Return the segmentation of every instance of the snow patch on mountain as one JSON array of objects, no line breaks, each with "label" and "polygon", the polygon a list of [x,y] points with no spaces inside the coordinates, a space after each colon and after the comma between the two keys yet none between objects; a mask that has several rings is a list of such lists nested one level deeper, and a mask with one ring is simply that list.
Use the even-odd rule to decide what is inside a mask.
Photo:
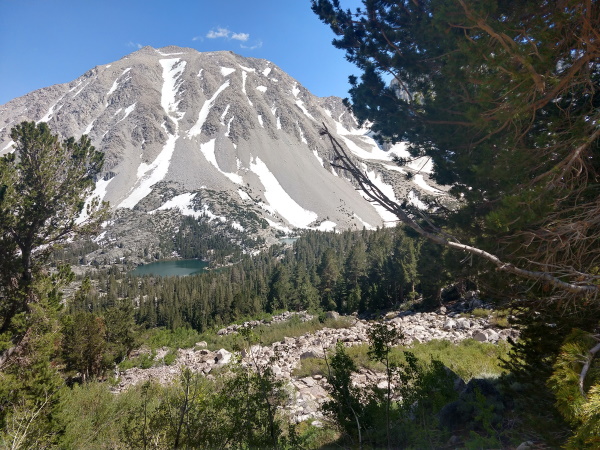
[{"label": "snow patch on mountain", "polygon": [[390,154],[394,154],[402,158],[407,158],[411,160],[406,166],[416,171],[425,173],[430,174],[433,172],[433,163],[429,157],[422,157],[415,159],[412,157],[406,147],[408,144],[405,142],[401,142],[393,145],[389,150]]},{"label": "snow patch on mountain", "polygon": [[338,132],[340,138],[343,142],[354,155],[364,160],[378,160],[391,161],[392,157],[390,153],[384,151],[377,148],[372,148],[372,151],[370,152],[362,148],[353,141],[342,134]]},{"label": "snow patch on mountain", "polygon": [[220,121],[221,125],[225,125],[224,120],[230,108],[230,104],[228,104],[225,109],[221,116],[220,117]]},{"label": "snow patch on mountain", "polygon": [[421,174],[416,174],[413,178],[413,182],[418,186],[427,191],[435,193],[441,193],[441,191],[435,188],[428,185]]},{"label": "snow patch on mountain", "polygon": [[151,164],[146,164],[142,162],[138,168],[138,180],[136,184],[125,199],[117,206],[121,208],[128,208],[132,209],[144,198],[152,192],[152,187],[157,183],[163,180],[169,169],[171,158],[173,154],[178,136],[174,135],[168,135],[167,141],[162,150],[156,158]]},{"label": "snow patch on mountain", "polygon": [[267,87],[262,85],[260,85],[256,87],[256,90],[261,91],[259,92],[265,93],[267,91]]},{"label": "snow patch on mountain", "polygon": [[82,84],[83,80],[78,80],[75,86],[74,85],[71,89],[70,88],[68,92],[71,92],[76,89]]},{"label": "snow patch on mountain", "polygon": [[361,217],[354,213],[353,212],[353,217],[360,221],[367,230],[372,230],[377,229],[371,225],[363,220]]},{"label": "snow patch on mountain", "polygon": [[73,93],[72,99],[76,98],[90,83],[88,83],[90,82],[86,83],[74,94]]},{"label": "snow patch on mountain", "polygon": [[269,202],[269,206],[283,217],[291,224],[300,228],[306,228],[319,217],[318,215],[301,207],[283,188],[277,179],[271,172],[264,162],[260,158],[256,157],[250,164],[250,170],[258,176],[265,189],[264,192],[265,199]]},{"label": "snow patch on mountain", "polygon": [[128,107],[123,111],[125,112],[124,116],[119,120],[119,122],[126,119],[133,111],[135,109],[136,105],[136,103],[133,104]]},{"label": "snow patch on mountain", "polygon": [[[122,73],[115,80],[106,95],[106,97],[108,97],[115,92],[118,88],[120,83],[119,84],[119,79],[129,72],[131,69],[131,67],[124,69]],[[128,81],[128,77],[124,82]]]},{"label": "snow patch on mountain", "polygon": [[198,211],[194,210],[193,205],[193,201],[197,194],[195,193],[183,193],[172,198],[156,209],[148,212],[150,214],[154,214],[158,211],[173,209],[177,209],[182,215],[198,218],[203,215],[203,211]]},{"label": "snow patch on mountain", "polygon": [[[384,182],[380,174],[374,171],[365,171],[368,178],[383,194],[393,201],[398,202],[396,198],[394,190],[392,186]],[[389,227],[395,226],[398,219],[394,214],[388,211],[382,206],[375,202],[371,203],[384,222],[384,226]],[[358,191],[367,199],[369,199],[363,191]]]},{"label": "snow patch on mountain", "polygon": [[239,195],[242,200],[247,201],[251,200],[250,196],[244,191],[240,189],[237,190],[237,191]]},{"label": "snow patch on mountain", "polygon": [[235,72],[236,69],[232,68],[222,67],[220,69],[221,73],[223,76],[227,76],[234,72]]},{"label": "snow patch on mountain", "polygon": [[[12,139],[2,150],[2,152],[3,152],[11,148],[15,143]],[[15,149],[11,150],[14,151],[14,150]]]},{"label": "snow patch on mountain", "polygon": [[420,209],[424,209],[424,210],[428,209],[427,205],[419,199],[416,193],[412,190],[407,194],[408,203]]},{"label": "snow patch on mountain", "polygon": [[232,116],[229,120],[227,124],[227,129],[224,135],[225,137],[229,137],[230,135],[231,124],[234,118],[234,116]]},{"label": "snow patch on mountain", "polygon": [[206,204],[202,206],[201,215],[202,216],[208,218],[209,222],[210,221],[217,219],[221,222],[225,222],[227,221],[226,217],[222,216],[215,215],[209,208]]},{"label": "snow patch on mountain", "polygon": [[246,97],[250,106],[253,106],[253,104],[249,98],[246,91],[246,85],[247,73],[246,71],[242,71],[242,91]]},{"label": "snow patch on mountain", "polygon": [[319,155],[317,151],[318,150],[313,150],[312,152],[319,162],[322,167],[326,167],[324,165],[324,161]]},{"label": "snow patch on mountain", "polygon": [[197,136],[201,133],[202,127],[207,118],[209,113],[215,102],[219,94],[230,85],[230,81],[228,80],[221,85],[209,100],[205,101],[200,111],[198,119],[196,123],[188,132],[188,136],[191,137]]},{"label": "snow patch on mountain", "polygon": [[325,232],[333,232],[337,226],[338,225],[334,222],[327,220],[325,220],[320,224],[316,227],[313,228],[317,230]]},{"label": "snow patch on mountain", "polygon": [[141,163],[137,171],[138,180],[125,199],[117,206],[121,208],[128,208],[132,209],[144,198],[152,192],[152,187],[157,183],[163,180],[168,172],[178,136],[179,122],[183,115],[176,109],[179,103],[176,99],[177,91],[181,84],[179,80],[186,66],[185,62],[179,63],[179,58],[159,60],[163,70],[163,83],[161,91],[161,105],[170,119],[174,122],[176,130],[174,134],[170,134],[164,123],[161,125],[167,134],[167,140],[161,151],[151,164]]},{"label": "snow patch on mountain", "polygon": [[84,206],[79,216],[75,222],[78,225],[82,223],[89,218],[89,214],[88,210],[95,198],[102,201],[106,194],[108,184],[113,180],[111,179],[107,180],[101,179],[97,181],[93,192],[89,195],[84,204]]},{"label": "snow patch on mountain", "polygon": [[304,144],[308,144],[308,143],[305,137],[302,129],[299,123],[297,122],[296,121],[297,128],[298,128],[301,140]]},{"label": "snow patch on mountain", "polygon": [[[176,101],[178,90],[182,83],[180,78],[184,71],[186,66],[186,62],[182,61],[178,58],[172,59],[163,59],[159,61],[163,69],[163,78],[164,80],[161,92],[161,105],[166,112],[176,124],[181,118],[183,114],[179,113],[177,109],[179,101]],[[176,115],[176,117],[171,117],[172,113]]]},{"label": "snow patch on mountain", "polygon": [[394,171],[404,174],[408,173],[405,170],[398,166],[390,165],[384,165],[382,166],[388,170]]},{"label": "snow patch on mountain", "polygon": [[162,56],[172,56],[185,54],[185,52],[182,52],[166,53],[159,51],[161,50],[155,49],[157,53],[158,53]]},{"label": "snow patch on mountain", "polygon": [[[48,122],[52,117],[55,112],[54,109],[57,106],[58,102],[51,106],[47,112],[37,123],[38,124],[42,122]],[[63,99],[61,97],[61,99],[59,101]]]},{"label": "snow patch on mountain", "polygon": [[215,148],[216,138],[209,141],[200,145],[200,149],[202,153],[205,157],[207,161],[221,173],[233,182],[237,184],[242,184],[243,182],[242,177],[236,174],[223,171],[219,166],[216,160],[215,152]]},{"label": "snow patch on mountain", "polygon": [[242,225],[237,222],[233,221],[230,225],[232,228],[241,232],[244,232],[245,230],[245,229]]},{"label": "snow patch on mountain", "polygon": [[265,219],[269,225],[270,226],[275,229],[283,232],[289,235],[289,234],[293,234],[293,232],[290,228],[286,227],[279,223],[269,219],[270,218],[265,218]]},{"label": "snow patch on mountain", "polygon": [[311,119],[311,120],[316,121],[316,120],[309,112],[304,105],[303,101],[299,100],[296,100],[296,104],[302,111],[305,115]]}]

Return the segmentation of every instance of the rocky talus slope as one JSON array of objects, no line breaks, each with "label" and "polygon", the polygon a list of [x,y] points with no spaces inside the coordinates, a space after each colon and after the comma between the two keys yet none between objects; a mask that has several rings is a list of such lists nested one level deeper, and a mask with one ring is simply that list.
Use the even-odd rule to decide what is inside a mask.
[{"label": "rocky talus slope", "polygon": [[[320,375],[301,378],[293,377],[292,372],[302,359],[321,357],[339,341],[348,346],[364,344],[368,342],[368,331],[374,322],[367,321],[352,317],[351,325],[345,328],[324,328],[314,333],[310,333],[297,337],[287,337],[282,341],[267,346],[255,345],[239,354],[243,363],[256,367],[271,367],[275,375],[288,381],[291,393],[288,408],[290,415],[297,422],[320,417],[319,406],[327,399],[326,380]],[[477,341],[495,343],[501,340],[519,337],[516,329],[500,329],[492,326],[487,318],[476,318],[454,317],[450,314],[430,312],[431,313],[399,313],[386,315],[386,322],[399,330],[404,336],[402,344],[407,345],[417,342],[425,342],[433,340],[445,340],[455,343],[471,338]],[[147,369],[133,368],[118,374],[119,380],[116,390],[121,391],[132,385],[148,380],[166,383],[174,381],[184,368],[210,376],[212,370],[226,365],[236,356],[226,350],[211,351],[206,348],[206,342],[200,342],[194,348],[180,349],[175,362],[169,366],[163,365]],[[359,386],[383,381],[382,375],[362,368],[354,378],[354,383]],[[221,335],[237,331],[234,326],[219,331]],[[155,356],[158,361],[165,357],[167,350],[162,350]],[[246,324],[250,326],[257,326],[257,322]]]}]

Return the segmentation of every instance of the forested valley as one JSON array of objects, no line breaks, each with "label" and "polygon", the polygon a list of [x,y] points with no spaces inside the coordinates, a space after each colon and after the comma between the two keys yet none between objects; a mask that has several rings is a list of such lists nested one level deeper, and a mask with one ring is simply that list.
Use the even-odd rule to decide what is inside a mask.
[{"label": "forested valley", "polygon": [[[433,180],[449,187],[454,207],[424,197],[422,205],[392,198],[370,179],[356,159],[323,125],[319,132],[331,150],[331,164],[370,199],[399,219],[396,227],[331,233],[303,230],[294,245],[276,245],[251,257],[199,221],[185,218],[167,247],[182,256],[212,260],[214,267],[206,273],[182,278],[132,277],[126,264],[74,273],[69,263],[83,258],[110,215],[110,206],[89,198],[105,161],[88,137],[60,139],[46,123],[24,122],[11,128],[16,151],[0,158],[0,444],[4,448],[540,448],[600,448],[600,332],[600,191],[598,158],[600,149],[600,9],[596,1],[516,2],[497,0],[364,1],[360,10],[348,10],[337,0],[311,0],[312,11],[334,32],[334,43],[362,73],[352,77],[348,108],[382,142],[406,142],[412,158],[395,158],[400,169],[414,158],[430,158],[434,165]],[[253,351],[264,344],[287,350],[311,334],[318,335],[363,326],[364,341],[340,340],[321,354],[304,355],[294,374],[310,383],[322,379],[328,395],[319,412],[321,420],[291,421],[285,410],[294,392],[274,371],[274,359],[258,361]],[[518,339],[489,342],[406,341],[402,330],[424,317],[455,331],[458,322],[517,333]],[[119,377],[133,369],[170,368],[184,349],[212,360],[231,359],[206,375],[183,368],[173,383],[162,385],[148,379],[119,392]],[[303,322],[297,314],[283,324],[271,320],[281,312],[306,312],[311,318]],[[231,335],[219,330],[232,323],[240,324]]]}]

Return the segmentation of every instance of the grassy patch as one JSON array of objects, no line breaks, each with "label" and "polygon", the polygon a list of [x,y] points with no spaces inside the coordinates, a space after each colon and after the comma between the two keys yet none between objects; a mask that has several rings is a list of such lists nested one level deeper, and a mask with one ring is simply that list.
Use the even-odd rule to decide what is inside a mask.
[{"label": "grassy patch", "polygon": [[[162,328],[156,328],[147,331],[142,339],[152,350],[167,347],[173,350],[181,348],[193,348],[197,342],[206,341],[208,350],[217,350],[223,348],[229,351],[233,351],[239,348],[243,343],[243,338],[238,334],[233,334],[220,336],[214,331],[201,333],[188,328],[179,328],[173,331]],[[313,333],[324,328],[346,328],[352,325],[354,319],[350,317],[341,317],[337,319],[327,319],[322,322],[316,318],[303,323],[298,316],[293,316],[290,320],[273,324],[256,326],[252,331],[254,341],[259,342],[263,345],[269,345],[282,340],[286,337],[293,338],[309,333]]]},{"label": "grassy patch", "polygon": [[462,314],[462,316],[467,317],[471,316],[477,318],[484,318],[489,319],[490,324],[502,328],[507,328],[511,326],[508,319],[511,314],[511,310],[507,309],[500,309],[492,310],[481,308],[477,308],[470,312],[466,314]]},{"label": "grassy patch", "polygon": [[307,358],[302,360],[301,360],[300,364],[293,370],[292,375],[296,377],[302,378],[310,376],[319,375],[327,375],[327,371],[326,364],[324,358]]},{"label": "grassy patch", "polygon": [[505,372],[500,366],[500,358],[508,356],[510,346],[506,341],[501,341],[497,344],[483,343],[470,339],[466,339],[455,345],[448,341],[440,340],[435,340],[421,344],[417,344],[409,349],[412,352],[420,359],[435,359],[440,361],[449,368],[458,374],[463,380],[467,381],[476,377],[496,377]]},{"label": "grassy patch", "polygon": [[[440,361],[466,381],[476,377],[496,377],[505,372],[500,366],[500,357],[507,357],[509,349],[509,344],[503,341],[498,344],[481,343],[468,338],[455,345],[448,341],[436,340],[414,345],[409,348],[400,346],[395,348],[392,353],[392,360],[399,362],[404,360],[404,351],[411,351],[419,360],[428,361],[435,359]],[[362,367],[377,371],[384,371],[383,365],[370,360],[368,354],[368,345],[351,346],[347,350],[348,354],[356,363],[358,367]],[[298,367],[294,370],[293,374],[300,377],[311,376],[316,374],[327,375],[325,360],[318,358],[308,358],[301,361]]]},{"label": "grassy patch", "polygon": [[203,335],[195,330],[188,328],[178,328],[174,330],[170,330],[163,328],[155,328],[147,331],[146,336],[143,337],[143,341],[154,350],[159,348],[166,347],[173,349],[182,348],[191,348],[198,342],[203,340]]},{"label": "grassy patch", "polygon": [[510,314],[511,316],[511,311],[507,309],[501,310],[494,310],[490,319],[490,323],[495,326],[502,328],[510,328],[509,318]]},{"label": "grassy patch", "polygon": [[[276,342],[283,341],[285,337],[292,338],[315,332],[326,327],[333,328],[344,328],[349,327],[352,323],[352,318],[342,317],[336,320],[332,319],[328,319],[321,323],[317,318],[304,322],[294,315],[291,319],[284,322],[273,324],[256,326],[252,331],[252,341],[265,346],[270,345]],[[214,333],[206,333],[202,335],[202,340],[206,341],[209,349],[218,350],[216,349],[224,348],[230,351],[235,350],[243,344],[243,338],[238,334],[219,336]]]},{"label": "grassy patch", "polygon": [[310,450],[314,449],[339,448],[339,447],[336,443],[340,437],[340,432],[331,427],[326,426],[320,427],[316,427],[311,424],[312,420],[308,421],[302,422],[296,426],[296,433],[297,433],[303,448]]},{"label": "grassy patch", "polygon": [[493,310],[482,308],[475,308],[469,313],[464,314],[464,316],[469,317],[467,316],[472,316],[476,318],[487,318],[491,315],[492,311]]},{"label": "grassy patch", "polygon": [[156,354],[153,350],[151,353],[143,353],[138,356],[134,358],[127,359],[119,364],[119,369],[122,371],[132,368],[137,367],[144,369],[147,369],[151,367],[155,364],[154,358]]}]

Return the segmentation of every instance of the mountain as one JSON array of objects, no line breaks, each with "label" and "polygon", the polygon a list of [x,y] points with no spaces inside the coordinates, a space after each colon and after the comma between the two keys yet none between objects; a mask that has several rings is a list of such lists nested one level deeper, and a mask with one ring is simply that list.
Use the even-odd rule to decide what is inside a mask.
[{"label": "mountain", "polygon": [[[337,230],[370,228],[392,224],[394,218],[366,200],[348,178],[330,165],[331,149],[318,133],[323,122],[350,151],[381,189],[398,199],[419,202],[419,195],[440,193],[426,175],[432,169],[427,161],[418,161],[404,169],[391,163],[392,152],[405,155],[404,144],[397,144],[389,151],[382,150],[365,129],[359,129],[358,124],[338,97],[317,98],[270,61],[243,57],[227,51],[203,53],[188,48],[168,47],[157,49],[145,47],[113,63],[95,67],[72,82],[40,89],[0,106],[0,152],[7,153],[14,147],[9,135],[11,127],[24,120],[44,122],[64,137],[88,134],[96,148],[105,153],[104,174],[97,180],[95,194],[112,205],[115,217],[97,240],[114,250],[109,259],[153,253],[178,230],[182,214],[210,223],[233,241],[242,242],[242,235],[260,236],[272,243],[276,234],[293,233],[297,229]],[[408,170],[416,174],[409,182],[404,175]]]}]

